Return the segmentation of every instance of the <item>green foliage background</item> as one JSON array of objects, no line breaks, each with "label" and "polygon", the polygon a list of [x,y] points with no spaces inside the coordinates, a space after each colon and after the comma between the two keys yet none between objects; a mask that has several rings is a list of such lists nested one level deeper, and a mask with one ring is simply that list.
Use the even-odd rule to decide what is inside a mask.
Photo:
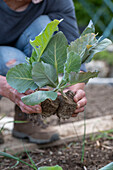
[{"label": "green foliage background", "polygon": [[[113,18],[113,14],[108,7],[104,4],[104,0],[84,0],[89,6],[90,4],[90,9],[92,9],[95,13],[101,8],[102,8],[103,5],[104,7],[104,8],[102,16],[100,17],[100,21],[98,21],[95,25],[96,33],[100,33],[98,34],[101,35],[103,34],[103,31],[99,28],[98,24],[100,24],[99,22],[105,23],[104,24],[106,29],[109,23],[112,19]],[[79,27],[80,33],[81,33],[89,22],[90,19],[92,19],[88,13],[88,11],[89,9],[86,10],[86,9],[80,1],[81,0],[73,0],[75,8],[76,15],[77,21]],[[102,60],[107,62],[107,64],[112,65],[113,65],[113,53],[111,53],[107,51],[103,51],[95,55],[93,59],[96,60]],[[112,36],[113,34],[113,29],[112,31]],[[110,36],[109,38],[111,38]]]},{"label": "green foliage background", "polygon": [[[90,9],[86,9],[79,0],[73,0],[75,7],[76,14],[77,20],[80,30],[80,31],[84,29],[88,23],[90,19],[92,19],[90,15],[89,17],[88,10],[90,10],[94,13],[95,13],[100,9],[104,10],[103,11],[102,15],[100,17],[99,21],[97,21],[96,25],[95,23],[96,31],[97,33],[98,31],[101,35],[103,33],[101,29],[100,29],[98,25],[99,25],[101,21],[105,26],[105,28],[106,28],[111,20],[113,15],[112,12],[104,2],[103,0],[98,0],[100,1],[94,0],[84,0],[90,7]],[[103,8],[102,6],[103,4]]]}]

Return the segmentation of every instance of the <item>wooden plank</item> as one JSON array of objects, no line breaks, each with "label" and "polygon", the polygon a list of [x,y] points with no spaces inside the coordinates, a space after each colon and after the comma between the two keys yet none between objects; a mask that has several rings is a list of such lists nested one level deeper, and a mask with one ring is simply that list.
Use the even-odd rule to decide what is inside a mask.
[{"label": "wooden plank", "polygon": [[94,84],[92,85],[97,84],[103,85],[101,84],[106,85],[110,84],[113,85],[113,78],[107,78],[95,77],[97,78],[90,79],[88,82],[88,84]]},{"label": "wooden plank", "polygon": [[[6,152],[14,154],[18,152],[20,152],[24,151],[24,147],[29,150],[34,150],[42,148],[55,146],[78,140],[78,137],[80,140],[84,133],[84,121],[78,121],[80,122],[69,123],[58,126],[56,126],[56,128],[59,132],[60,136],[60,140],[57,141],[49,144],[43,145],[39,145],[28,143],[25,141],[24,141],[14,138],[10,135],[5,135],[5,143],[1,145],[0,146],[0,150],[3,151],[5,150]],[[107,115],[109,116],[100,117],[86,120],[86,136],[88,136],[93,133],[99,133],[97,132],[113,129],[113,115]]]},{"label": "wooden plank", "polygon": [[[6,116],[4,118],[0,119],[0,128],[2,128],[4,126],[5,129],[7,129],[9,132],[12,131],[13,128],[13,121],[14,121],[14,118],[13,117],[8,117]],[[5,125],[5,126],[4,125]]]},{"label": "wooden plank", "polygon": [[[89,119],[88,119],[85,121],[86,125],[86,134],[97,133],[95,132],[102,131],[112,129],[113,129],[113,115],[109,115],[107,116],[100,117]],[[59,132],[60,136],[64,137],[69,136],[78,136],[76,135],[80,136],[83,135],[84,131],[84,120],[82,121],[80,121],[72,123],[63,124],[59,126],[56,126],[56,128]]]}]

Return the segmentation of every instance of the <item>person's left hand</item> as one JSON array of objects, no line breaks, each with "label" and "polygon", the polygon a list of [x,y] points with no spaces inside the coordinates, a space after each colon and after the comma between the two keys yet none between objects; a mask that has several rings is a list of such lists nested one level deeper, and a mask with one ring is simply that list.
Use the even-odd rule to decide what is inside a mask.
[{"label": "person's left hand", "polygon": [[87,101],[84,89],[85,88],[85,84],[83,83],[79,83],[75,85],[69,87],[68,90],[71,90],[74,94],[75,92],[74,101],[77,103],[77,107],[75,111],[72,116],[72,117],[76,117],[79,112],[83,112],[84,110],[84,108],[87,103]]}]

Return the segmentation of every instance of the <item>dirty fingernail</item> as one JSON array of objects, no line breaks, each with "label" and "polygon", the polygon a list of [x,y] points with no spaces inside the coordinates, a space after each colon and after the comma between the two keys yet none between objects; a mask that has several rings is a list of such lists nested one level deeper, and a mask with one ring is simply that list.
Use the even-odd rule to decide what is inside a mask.
[{"label": "dirty fingernail", "polygon": [[78,102],[78,98],[76,97],[74,97],[75,101]]},{"label": "dirty fingernail", "polygon": [[38,112],[41,112],[41,109],[40,108],[36,108],[37,113]]},{"label": "dirty fingernail", "polygon": [[80,104],[77,104],[77,109],[81,108],[80,107]]}]

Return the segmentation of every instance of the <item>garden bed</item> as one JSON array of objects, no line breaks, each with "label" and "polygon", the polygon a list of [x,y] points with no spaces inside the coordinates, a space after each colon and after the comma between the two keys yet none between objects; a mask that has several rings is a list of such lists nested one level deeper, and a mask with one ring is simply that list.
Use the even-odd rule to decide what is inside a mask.
[{"label": "garden bed", "polygon": [[[47,119],[47,123],[57,126],[62,129],[67,126],[68,133],[64,135],[64,138],[55,144],[49,145],[44,148],[40,150],[41,146],[37,146],[33,144],[29,144],[25,142],[24,144],[28,150],[32,150],[30,154],[35,163],[39,166],[50,165],[54,165],[59,164],[65,170],[97,170],[100,168],[113,161],[113,130],[110,131],[109,129],[113,129],[113,123],[112,125],[113,119],[113,86],[109,85],[87,85],[86,89],[86,93],[88,101],[85,111],[86,122],[86,126],[87,138],[85,143],[85,147],[84,164],[81,163],[82,151],[82,136],[84,132],[84,123],[83,118],[84,120],[84,114],[80,113],[76,118],[72,118],[66,121],[60,120],[60,127],[58,123],[59,122],[57,118],[53,116],[51,118]],[[0,169],[7,169],[16,163],[15,161],[1,158],[0,161]],[[18,143],[19,140],[10,138],[10,135],[5,135],[6,141],[7,143],[10,142],[17,152],[18,152],[17,148],[13,142]],[[30,162],[25,152],[18,155],[26,162]],[[25,165],[19,164],[16,169],[30,169]],[[69,133],[68,128],[70,129],[71,123],[75,131],[75,135],[71,130]],[[3,112],[2,107],[1,108],[1,113],[5,112],[5,108]],[[14,113],[9,113],[11,117]],[[87,130],[91,131],[88,134]],[[63,130],[61,130],[62,134],[63,136]],[[9,145],[10,150],[11,149],[11,145]],[[13,107],[9,106],[11,107],[11,112]],[[101,133],[99,131],[105,131]],[[53,146],[57,144],[59,146]],[[22,144],[20,149],[22,149]],[[81,127],[80,123],[81,121]],[[106,127],[105,125],[106,122]],[[77,125],[79,126],[74,126]],[[90,129],[89,127],[90,124]],[[14,153],[16,152],[11,152]]]},{"label": "garden bed", "polygon": [[[38,166],[38,167],[48,165],[52,166],[57,164],[61,166],[62,166],[63,170],[97,170],[100,168],[113,161],[113,151],[112,153],[113,147],[113,139],[112,140],[108,139],[103,139],[91,140],[91,138],[90,138],[86,140],[85,148],[84,163],[81,163],[82,151],[82,144],[81,140],[76,142],[68,143],[67,144],[54,147],[50,147],[43,150],[40,150],[36,149],[33,151],[29,153],[32,158],[34,161]],[[4,158],[6,159],[1,158],[0,161],[0,169],[8,169],[16,163],[16,161],[8,159]],[[28,169],[32,169],[25,165],[20,163],[16,168],[13,168],[14,170],[19,169],[17,170],[24,169],[22,170]],[[22,153],[19,155],[16,156],[20,156],[23,161],[30,163],[28,156],[27,157],[26,153]],[[112,132],[111,135],[109,132],[108,137],[113,137],[113,136]]]}]

